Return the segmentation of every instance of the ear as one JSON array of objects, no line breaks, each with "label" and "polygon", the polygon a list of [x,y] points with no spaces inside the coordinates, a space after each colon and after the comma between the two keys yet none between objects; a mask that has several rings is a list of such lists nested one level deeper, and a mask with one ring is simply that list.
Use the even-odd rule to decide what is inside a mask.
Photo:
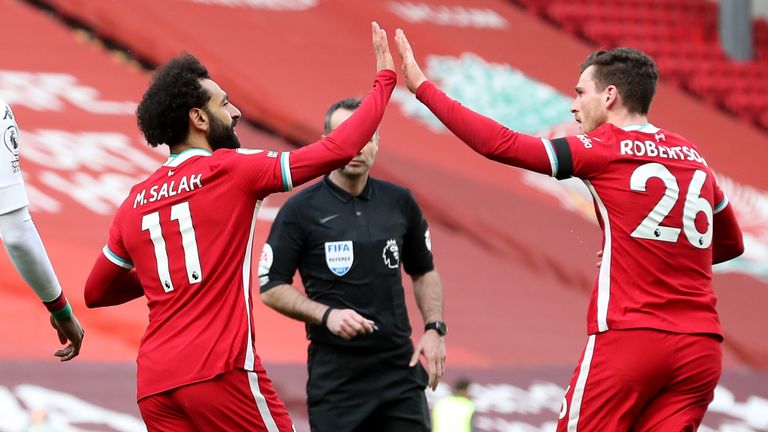
[{"label": "ear", "polygon": [[199,108],[192,108],[188,113],[190,124],[193,128],[204,132],[209,129],[209,123],[208,114],[203,109]]},{"label": "ear", "polygon": [[620,99],[620,95],[618,90],[616,86],[612,85],[608,85],[604,92],[603,98],[605,107],[609,109],[615,106],[615,105]]}]

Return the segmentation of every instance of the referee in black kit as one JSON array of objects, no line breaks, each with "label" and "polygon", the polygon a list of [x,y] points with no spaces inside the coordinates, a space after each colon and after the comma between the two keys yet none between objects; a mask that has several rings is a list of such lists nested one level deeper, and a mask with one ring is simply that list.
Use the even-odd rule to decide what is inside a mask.
[{"label": "referee in black kit", "polygon": [[[368,177],[378,148],[378,132],[351,162],[288,200],[278,213],[263,251],[259,271],[262,301],[279,312],[305,322],[309,340],[307,397],[311,432],[429,431],[431,427],[424,389],[428,384],[434,391],[444,370],[446,325],[443,321],[443,292],[439,277],[434,267],[428,228],[418,205],[409,191],[403,187]],[[400,268],[401,264],[413,280],[415,298],[425,323],[425,333],[415,348],[412,343]],[[329,108],[325,120],[326,134],[345,121],[360,104],[358,99],[343,99]],[[306,295],[291,285],[297,267],[306,290]],[[418,360],[424,356],[428,373]]]}]

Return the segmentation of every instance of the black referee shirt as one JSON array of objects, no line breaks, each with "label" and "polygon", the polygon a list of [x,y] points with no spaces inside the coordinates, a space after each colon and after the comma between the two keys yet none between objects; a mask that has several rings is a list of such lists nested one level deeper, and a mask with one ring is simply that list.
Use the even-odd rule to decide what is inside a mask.
[{"label": "black referee shirt", "polygon": [[355,197],[338,187],[326,176],[322,181],[298,193],[287,201],[277,215],[262,254],[259,272],[262,293],[280,284],[292,284],[294,272],[298,269],[309,298],[335,308],[350,308],[376,323],[378,329],[371,334],[347,340],[334,335],[323,325],[307,325],[307,337],[316,344],[363,348],[373,351],[393,349],[409,343],[411,330],[406,309],[400,266],[410,275],[418,276],[434,269],[428,228],[420,209],[409,190],[397,185],[369,177],[367,184],[361,194]]}]

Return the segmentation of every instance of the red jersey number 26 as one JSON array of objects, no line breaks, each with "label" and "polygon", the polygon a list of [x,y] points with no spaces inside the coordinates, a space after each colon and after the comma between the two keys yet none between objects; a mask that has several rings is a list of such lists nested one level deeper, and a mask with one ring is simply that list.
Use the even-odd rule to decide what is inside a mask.
[{"label": "red jersey number 26", "polygon": [[[186,269],[189,284],[196,284],[202,282],[202,275],[196,237],[188,202],[182,202],[171,207],[171,220],[178,222],[185,259]],[[160,215],[158,211],[142,216],[142,231],[149,231],[150,238],[153,243],[159,279],[166,293],[175,290],[170,273],[167,249],[160,222]]]},{"label": "red jersey number 26", "polygon": [[[678,201],[680,190],[677,178],[663,165],[659,163],[647,163],[637,168],[633,173],[630,180],[630,188],[635,191],[645,192],[648,180],[652,178],[658,178],[664,183],[666,190],[664,195],[652,210],[630,235],[636,238],[677,243],[681,229],[677,227],[661,225],[662,221],[666,218]],[[711,245],[713,228],[713,206],[700,195],[707,176],[707,172],[696,169],[688,185],[683,212],[682,228],[688,241],[696,248],[705,249]],[[700,232],[696,226],[695,219],[700,212],[706,216],[707,226],[705,232]]]}]

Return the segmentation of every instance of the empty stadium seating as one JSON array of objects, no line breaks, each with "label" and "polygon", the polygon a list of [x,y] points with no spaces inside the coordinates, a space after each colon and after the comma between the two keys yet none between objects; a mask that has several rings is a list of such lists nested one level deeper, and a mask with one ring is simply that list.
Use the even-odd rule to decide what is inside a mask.
[{"label": "empty stadium seating", "polygon": [[720,47],[718,32],[718,5],[706,0],[517,0],[516,2],[571,33],[602,47],[631,46],[645,51],[656,59],[664,79],[675,82],[707,103],[728,111],[742,119],[768,130],[768,20],[755,20],[753,27],[756,59],[747,63],[730,60]]}]

